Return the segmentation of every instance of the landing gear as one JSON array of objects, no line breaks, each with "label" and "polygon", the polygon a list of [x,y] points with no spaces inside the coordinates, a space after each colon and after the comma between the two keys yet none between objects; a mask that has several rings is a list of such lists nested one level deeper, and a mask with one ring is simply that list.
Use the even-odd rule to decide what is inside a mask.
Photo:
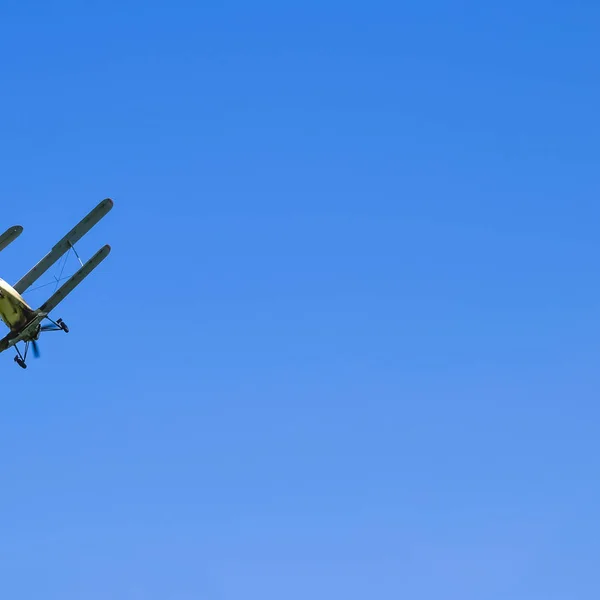
[{"label": "landing gear", "polygon": [[22,368],[27,369],[26,360],[28,355],[29,347],[31,346],[35,359],[40,356],[39,348],[37,342],[42,332],[55,331],[62,331],[69,334],[69,329],[62,319],[54,321],[48,317],[44,317],[52,324],[42,326],[38,324],[37,328],[22,340],[25,345],[23,353],[15,343],[14,347],[18,355],[14,357],[14,361]]},{"label": "landing gear", "polygon": [[23,354],[20,350],[15,344],[15,349],[18,355],[14,357],[14,361],[23,369],[27,369],[26,359],[28,354],[29,346],[30,342],[28,340],[25,344],[25,349]]},{"label": "landing gear", "polygon": [[65,333],[69,333],[69,329],[68,327],[61,318],[56,321],[52,320],[49,316],[45,318],[52,324],[48,325],[40,326],[40,332],[57,331],[64,331]]},{"label": "landing gear", "polygon": [[65,333],[69,333],[69,329],[62,319],[58,319],[56,322],[56,323]]}]

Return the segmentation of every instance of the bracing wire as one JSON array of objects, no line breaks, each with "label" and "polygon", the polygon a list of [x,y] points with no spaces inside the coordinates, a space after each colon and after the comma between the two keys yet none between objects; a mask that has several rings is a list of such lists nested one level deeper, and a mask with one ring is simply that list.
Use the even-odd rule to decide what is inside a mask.
[{"label": "bracing wire", "polygon": [[55,291],[57,290],[65,268],[71,249],[70,250],[66,252],[62,262],[62,267],[59,276],[56,280],[56,286]]}]

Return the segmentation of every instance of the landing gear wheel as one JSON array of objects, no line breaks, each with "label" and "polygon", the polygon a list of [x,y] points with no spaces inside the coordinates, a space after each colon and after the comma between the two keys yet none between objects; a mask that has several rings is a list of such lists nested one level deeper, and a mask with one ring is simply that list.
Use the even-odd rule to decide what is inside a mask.
[{"label": "landing gear wheel", "polygon": [[58,319],[56,323],[57,323],[62,330],[66,333],[69,333],[69,329],[62,319]]},{"label": "landing gear wheel", "polygon": [[17,356],[14,359],[14,360],[21,368],[26,369],[27,367],[27,366],[24,360]]}]

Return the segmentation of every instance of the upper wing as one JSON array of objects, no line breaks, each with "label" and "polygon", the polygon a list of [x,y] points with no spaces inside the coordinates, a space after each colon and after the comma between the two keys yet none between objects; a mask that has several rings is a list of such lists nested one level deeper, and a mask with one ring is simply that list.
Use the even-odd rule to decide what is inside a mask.
[{"label": "upper wing", "polygon": [[20,236],[23,231],[23,226],[13,226],[0,236],[0,251],[4,250],[4,249]]},{"label": "upper wing", "polygon": [[78,241],[112,209],[113,205],[112,199],[108,198],[100,203],[65,236],[58,242],[46,256],[13,286],[20,295],[34,283],[50,268]]}]

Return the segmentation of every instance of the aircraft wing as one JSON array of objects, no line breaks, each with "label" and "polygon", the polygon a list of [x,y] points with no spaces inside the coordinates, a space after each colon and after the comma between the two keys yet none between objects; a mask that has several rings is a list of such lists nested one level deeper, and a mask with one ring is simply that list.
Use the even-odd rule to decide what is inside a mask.
[{"label": "aircraft wing", "polygon": [[108,256],[111,250],[110,245],[105,245],[81,268],[56,291],[40,308],[39,311],[45,314],[50,313],[61,302]]},{"label": "aircraft wing", "polygon": [[13,286],[18,293],[22,294],[45,273],[78,241],[87,233],[112,209],[113,205],[112,199],[108,198],[101,202],[83,219],[53,247],[51,251],[35,266]]},{"label": "aircraft wing", "polygon": [[4,250],[4,249],[20,236],[23,231],[23,226],[14,226],[10,228],[0,236],[0,251]]}]

